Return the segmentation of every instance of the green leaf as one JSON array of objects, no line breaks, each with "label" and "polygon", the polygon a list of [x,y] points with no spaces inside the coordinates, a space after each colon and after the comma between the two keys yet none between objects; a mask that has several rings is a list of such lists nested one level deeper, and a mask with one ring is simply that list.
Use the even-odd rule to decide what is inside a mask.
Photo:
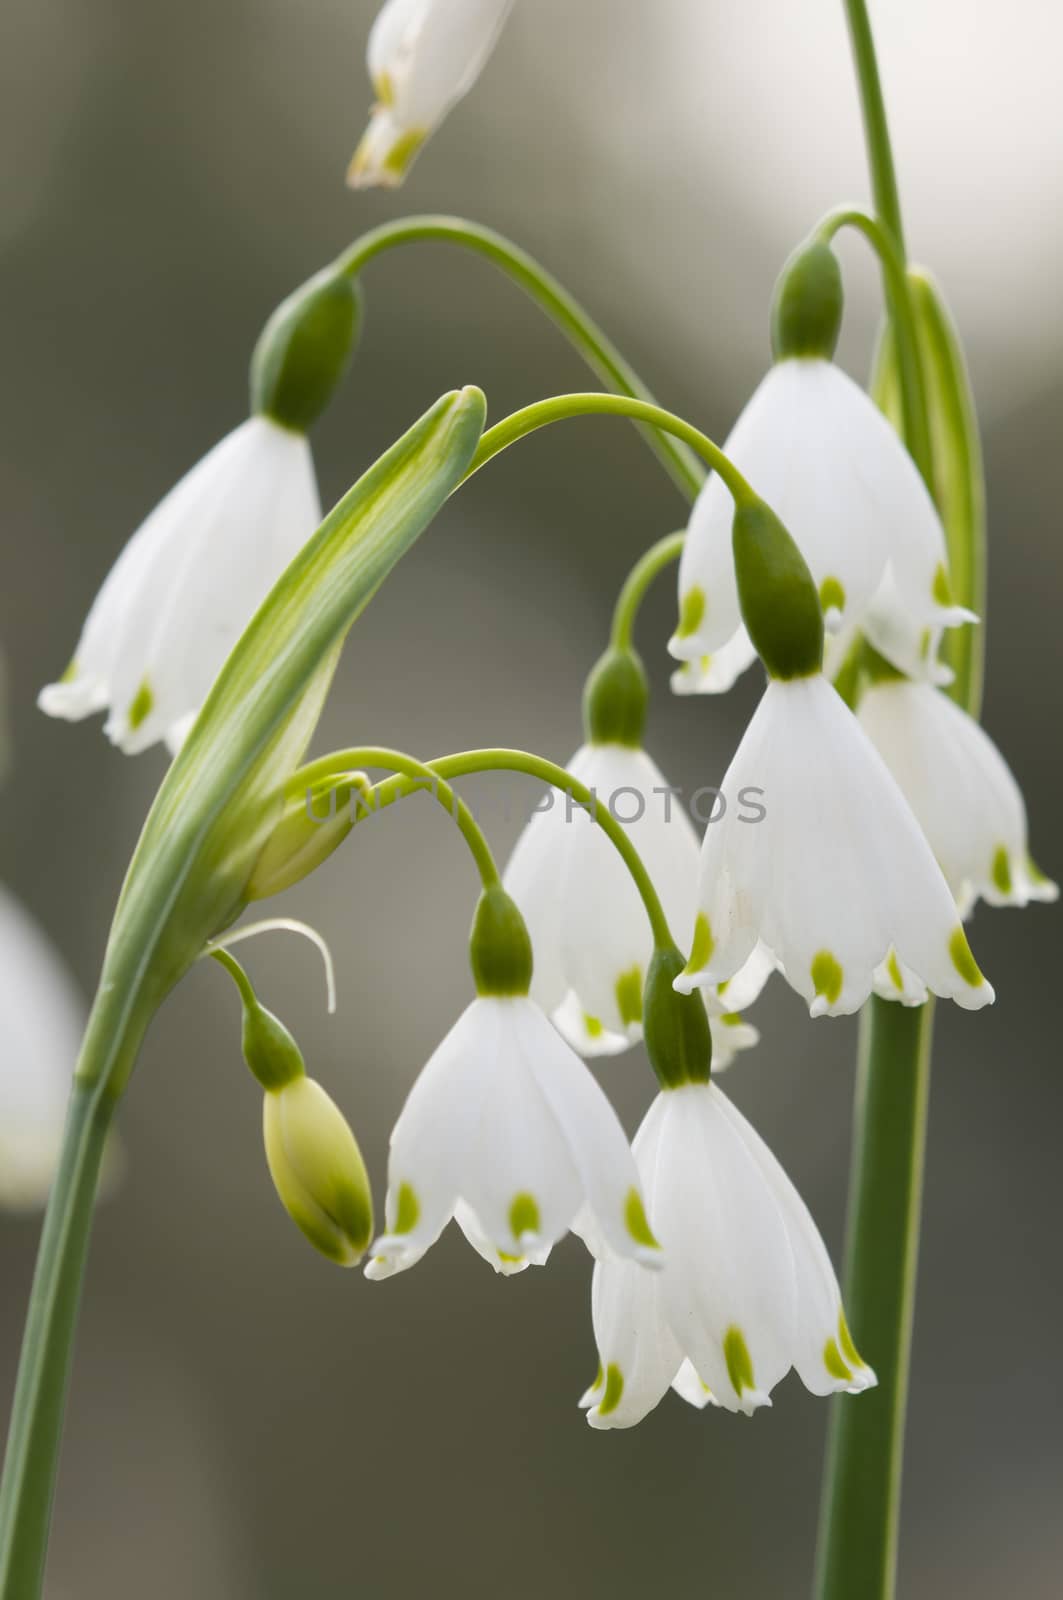
[{"label": "green leaf", "polygon": [[[984,623],[986,599],[986,505],[982,451],[970,380],[956,327],[937,284],[925,269],[908,268],[908,281],[928,406],[933,463],[932,489],[946,532],[951,593],[955,603],[972,609]],[[971,714],[977,716],[981,705],[985,628],[972,625],[947,630],[943,654],[956,675],[949,694]],[[873,398],[899,431],[900,427],[900,396],[892,335],[886,331],[879,343],[872,384]]]}]

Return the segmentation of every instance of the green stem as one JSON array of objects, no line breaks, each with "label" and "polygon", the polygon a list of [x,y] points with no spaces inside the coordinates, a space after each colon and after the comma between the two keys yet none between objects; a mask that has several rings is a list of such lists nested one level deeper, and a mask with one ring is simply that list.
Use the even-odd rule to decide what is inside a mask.
[{"label": "green stem", "polygon": [[[393,248],[426,240],[454,244],[483,257],[500,269],[546,313],[606,386],[618,393],[652,402],[654,398],[637,374],[584,309],[559,282],[526,253],[494,231],[454,216],[417,216],[382,225],[357,239],[338,260],[338,270],[354,278],[371,259]],[[691,499],[697,495],[704,477],[687,451],[651,425],[642,431],[648,442],[684,494]]]},{"label": "green stem", "polygon": [[[500,882],[497,864],[487,840],[467,805],[445,781],[434,767],[402,752],[384,747],[361,747],[329,755],[305,766],[297,773],[296,780],[302,792],[328,786],[341,770],[359,769],[366,766],[387,768],[409,780],[405,793],[422,790],[430,793],[454,820],[469,848],[486,890]],[[379,789],[379,784],[363,797],[367,809]]]},{"label": "green stem", "polygon": [[856,68],[876,212],[891,234],[902,257],[907,255],[895,168],[877,59],[866,0],[844,0],[854,62]]},{"label": "green stem", "polygon": [[[485,748],[434,758],[425,765],[443,781],[490,771],[515,771],[542,781],[572,797],[606,833],[623,860],[643,901],[657,946],[671,948],[674,943],[660,899],[649,875],[626,830],[590,789],[563,767],[535,754],[509,748]],[[372,791],[373,810],[379,810],[415,791],[416,783],[411,777],[397,776],[376,785]],[[324,760],[336,763],[336,773],[356,752],[341,752]]]},{"label": "green stem", "polygon": [[690,445],[720,477],[736,502],[756,500],[756,496],[747,481],[720,448],[705,434],[674,414],[653,403],[620,395],[596,393],[576,393],[563,395],[534,403],[512,414],[484,432],[466,476],[470,477],[496,455],[522,438],[546,425],[578,417],[596,415],[620,416],[653,425]]},{"label": "green stem", "polygon": [[685,530],[664,536],[646,551],[631,570],[622,587],[614,609],[610,639],[612,647],[616,649],[630,649],[635,621],[647,590],[659,574],[680,557],[686,538]]},{"label": "green stem", "polygon": [[[818,1600],[892,1600],[895,1590],[903,1450],[926,1145],[933,1005],[908,1009],[875,996],[861,1018],[848,1234],[845,1299],[855,1339],[877,1371],[880,1387],[858,1399],[833,1401],[822,1500],[815,1591]],[[876,211],[905,267],[904,233],[881,85],[865,0],[845,0],[863,110]],[[923,411],[904,406],[904,437],[929,485],[933,480],[922,383]],[[908,293],[899,296],[887,277],[887,298],[899,341],[903,332]]]},{"label": "green stem", "polygon": [[117,1026],[110,995],[100,992],[89,1021],[71,1097],[56,1176],[46,1212],[29,1305],[0,1486],[0,1600],[38,1600],[42,1588],[56,1472],[79,1302],[101,1164],[117,1099],[112,1086],[126,1080],[147,1024],[147,1011],[137,1008],[125,1028]]},{"label": "green stem", "polygon": [[824,1487],[815,1593],[822,1600],[891,1600],[895,1588],[906,1409],[919,1241],[931,1056],[933,1005],[910,1009],[875,996],[862,1019],[858,1062],[845,1283],[846,1310],[858,1346],[877,1371],[878,1387],[853,1401],[844,1396],[833,1401]]}]

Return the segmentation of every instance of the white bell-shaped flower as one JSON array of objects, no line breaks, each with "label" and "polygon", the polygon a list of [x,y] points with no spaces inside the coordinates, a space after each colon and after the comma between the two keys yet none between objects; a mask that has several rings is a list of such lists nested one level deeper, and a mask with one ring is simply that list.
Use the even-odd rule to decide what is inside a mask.
[{"label": "white bell-shaped flower", "polygon": [[164,739],[172,750],[178,748],[228,654],[272,586],[322,520],[310,448],[306,436],[256,414],[223,439],[174,488],[128,541],[89,612],[74,657],[61,680],[42,689],[38,703],[47,714],[73,720],[107,709],[106,735],[127,753],[137,753]]},{"label": "white bell-shaped flower", "polygon": [[[925,672],[933,670],[929,642],[944,628],[970,620],[971,614],[950,601],[943,529],[923,479],[894,431],[866,394],[829,359],[803,356],[779,360],[760,383],[725,444],[724,451],[786,525],[808,565],[817,587],[828,633],[861,625],[890,660],[900,647],[892,620],[899,609],[916,639],[926,640]],[[704,658],[729,665],[692,680],[704,693],[723,689],[753,656],[741,619],[732,552],[733,499],[715,473],[708,478],[694,506],[679,571],[680,621],[668,648],[675,658],[697,665]],[[920,668],[907,649],[897,664],[904,671]]]},{"label": "white bell-shaped flower", "polygon": [[724,779],[725,793],[756,785],[762,792],[763,819],[751,826],[730,812],[706,832],[702,850],[698,917],[690,961],[676,988],[713,987],[740,971],[760,942],[776,961],[789,983],[808,1000],[813,1015],[849,1013],[861,1007],[873,988],[876,970],[893,959],[934,993],[975,1010],[994,998],[971,953],[949,887],[913,812],[883,760],[832,686],[818,673],[770,682]]},{"label": "white bell-shaped flower", "polygon": [[[531,993],[575,1048],[585,1054],[609,1054],[624,1049],[640,1036],[643,985],[653,948],[652,932],[639,892],[610,839],[575,798],[555,791],[546,810],[537,810],[519,838],[505,872],[504,883],[525,916],[535,954]],[[681,939],[687,937],[695,919],[699,841],[686,807],[645,750],[617,743],[586,743],[572,757],[567,770],[595,793],[597,803],[624,824],[658,892],[667,918]]]},{"label": "white bell-shaped flower", "polygon": [[399,186],[426,139],[475,82],[495,45],[514,0],[386,0],[370,31],[367,53],[368,72],[377,97],[369,126],[351,161],[347,179],[353,187]]},{"label": "white bell-shaped flower", "polygon": [[602,1251],[652,1266],[661,1254],[646,1218],[635,1163],[619,1120],[598,1084],[532,999],[517,995],[477,996],[431,1057],[411,1091],[391,1138],[385,1232],[373,1245],[366,1275],[378,1279],[412,1266],[435,1241],[454,1215],[476,1249],[501,1272],[544,1262],[554,1244],[577,1222]]},{"label": "white bell-shaped flower", "polygon": [[18,1210],[42,1206],[50,1187],[58,1157],[73,1072],[84,1023],[83,1005],[72,980],[53,945],[17,900],[0,886],[0,1208]]},{"label": "white bell-shaped flower", "polygon": [[994,905],[1024,905],[1033,900],[1056,900],[1059,889],[1034,866],[1028,851],[1026,809],[1019,786],[995,744],[976,721],[945,695],[925,684],[891,680],[871,684],[862,697],[858,709],[859,722],[886,763],[915,814],[964,915],[979,897]]},{"label": "white bell-shaped flower", "polygon": [[615,1259],[597,1263],[593,1276],[592,1315],[600,1362],[598,1378],[582,1399],[592,1427],[628,1427],[640,1421],[672,1387],[695,1406],[710,1403],[747,1414],[770,1402],[771,1391],[793,1366],[813,1394],[857,1393],[876,1384],[875,1375],[857,1353],[846,1323],[837,1281],[821,1236],[793,1184],[755,1130],[714,1084],[691,1084],[662,1092],[652,1105],[634,1141],[635,1158],[665,1256],[661,1273],[647,1275]]}]

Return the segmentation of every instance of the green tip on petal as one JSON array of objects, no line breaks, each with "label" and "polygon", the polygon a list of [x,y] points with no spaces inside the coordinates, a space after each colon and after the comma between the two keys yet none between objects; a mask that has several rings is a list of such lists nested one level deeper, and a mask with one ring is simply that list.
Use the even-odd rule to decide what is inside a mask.
[{"label": "green tip on petal", "polygon": [[980,988],[985,980],[971,951],[963,926],[957,925],[949,941],[949,953],[956,971],[967,985],[972,988]]},{"label": "green tip on petal", "polygon": [[409,1183],[403,1182],[399,1187],[397,1198],[395,1221],[390,1231],[395,1234],[407,1234],[413,1231],[420,1217],[420,1204],[415,1191]]},{"label": "green tip on petal", "polygon": [[1007,895],[1011,894],[1013,886],[1012,874],[1009,855],[1006,847],[1000,845],[995,852],[992,860],[991,875],[993,884],[1002,894]]},{"label": "green tip on petal", "polygon": [[[684,970],[684,975],[695,975],[707,966],[716,947],[709,920],[704,913],[698,913],[689,957]],[[723,984],[719,990],[723,993]]]},{"label": "green tip on petal", "polygon": [[635,1188],[629,1190],[625,1204],[624,1219],[627,1232],[636,1243],[647,1248],[657,1250],[661,1248],[649,1225],[641,1196]]},{"label": "green tip on petal", "polygon": [[600,1018],[585,1012],[583,1016],[583,1021],[585,1030],[589,1038],[594,1039],[600,1038],[604,1032],[604,1026]]},{"label": "green tip on petal", "polygon": [[723,1352],[728,1373],[732,1386],[737,1396],[741,1398],[745,1390],[755,1390],[753,1366],[749,1350],[741,1330],[736,1326],[731,1326],[726,1332],[723,1342]]},{"label": "green tip on petal", "polygon": [[954,604],[949,576],[944,563],[939,563],[935,571],[931,591],[932,597],[939,606],[948,607]]},{"label": "green tip on petal", "polygon": [[615,986],[615,993],[621,1021],[626,1028],[640,1024],[643,1016],[643,982],[641,970],[637,966],[620,975]]},{"label": "green tip on petal", "polygon": [[617,1408],[622,1397],[624,1386],[624,1379],[620,1369],[616,1364],[610,1363],[606,1369],[605,1378],[605,1392],[598,1406],[599,1414],[604,1415],[612,1412]]},{"label": "green tip on petal", "polygon": [[824,1366],[829,1376],[840,1382],[847,1383],[852,1381],[852,1373],[850,1369],[845,1363],[839,1350],[837,1342],[833,1339],[829,1339],[824,1346],[823,1357]]},{"label": "green tip on petal", "polygon": [[813,959],[810,971],[816,994],[826,999],[829,1004],[835,1004],[841,994],[843,983],[843,969],[834,956],[828,950],[820,950]]},{"label": "green tip on petal", "polygon": [[679,619],[676,630],[676,638],[682,639],[692,636],[698,629],[704,617],[706,609],[706,598],[703,590],[698,586],[693,586],[685,592],[681,598]]},{"label": "green tip on petal", "polygon": [[149,681],[146,677],[141,683],[128,709],[127,713],[130,729],[135,730],[141,726],[151,713],[155,703],[155,697]]},{"label": "green tip on petal", "polygon": [[866,1364],[857,1351],[843,1309],[839,1311],[838,1328],[838,1342],[842,1355],[849,1366],[855,1369],[863,1368]]},{"label": "green tip on petal", "polygon": [[891,950],[887,963],[887,971],[891,981],[899,991],[904,991],[905,985],[897,955],[895,950]]},{"label": "green tip on petal", "polygon": [[530,1193],[522,1192],[514,1197],[510,1207],[508,1217],[510,1228],[514,1237],[518,1242],[527,1234],[539,1234],[541,1223],[539,1207],[534,1197]]},{"label": "green tip on petal", "polygon": [[828,576],[821,583],[819,589],[819,596],[821,608],[824,614],[829,610],[834,609],[840,612],[844,609],[846,596],[844,587],[838,579]]}]

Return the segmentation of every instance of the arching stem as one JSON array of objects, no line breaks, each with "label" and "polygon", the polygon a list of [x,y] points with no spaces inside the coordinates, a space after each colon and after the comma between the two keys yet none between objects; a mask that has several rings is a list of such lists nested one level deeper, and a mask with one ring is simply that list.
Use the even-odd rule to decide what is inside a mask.
[{"label": "arching stem", "polygon": [[[338,259],[337,268],[352,278],[358,276],[367,263],[391,249],[419,242],[438,242],[456,246],[485,258],[520,287],[554,323],[607,387],[618,393],[653,403],[653,396],[630,365],[575,298],[531,256],[494,231],[457,217],[424,214],[384,224],[360,237]],[[688,500],[696,496],[704,476],[689,451],[649,423],[643,430],[645,439]]]},{"label": "arching stem", "polygon": [[685,530],[664,537],[648,548],[630,571],[621,589],[614,610],[610,638],[611,645],[618,649],[630,648],[638,612],[649,588],[658,575],[680,557],[686,538]]}]

